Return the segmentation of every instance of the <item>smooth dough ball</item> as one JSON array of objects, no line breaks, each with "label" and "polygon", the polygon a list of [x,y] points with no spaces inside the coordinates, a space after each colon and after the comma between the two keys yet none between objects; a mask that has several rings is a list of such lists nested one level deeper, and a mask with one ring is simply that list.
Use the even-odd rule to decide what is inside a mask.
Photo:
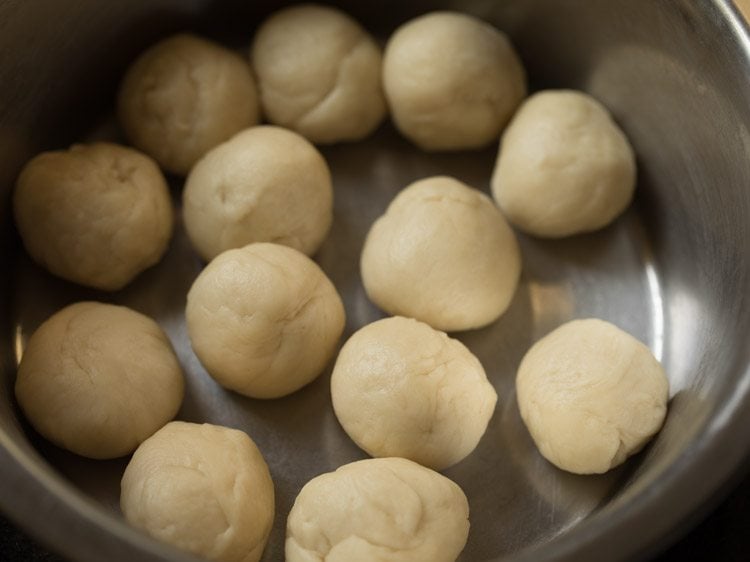
[{"label": "smooth dough ball", "polygon": [[346,321],[343,304],[334,286],[317,264],[294,249],[270,243],[257,243],[238,249],[226,251],[210,262],[194,282],[188,294],[186,316],[188,330],[194,351],[209,374],[225,387],[255,398],[274,398],[286,395],[309,383],[320,374],[334,354]]},{"label": "smooth dough ball", "polygon": [[274,488],[267,464],[254,442],[242,431],[209,424],[171,422],[138,447],[126,469],[121,484],[120,508],[128,522],[157,539],[210,560],[224,562],[256,562],[261,558],[274,518]]},{"label": "smooth dough ball", "polygon": [[433,12],[411,20],[397,29],[386,45],[383,63],[383,81],[386,98],[396,125],[402,134],[424,150],[461,150],[481,147],[495,141],[526,93],[525,74],[522,64],[506,36],[491,25],[471,16],[453,12]]},{"label": "smooth dough ball", "polygon": [[157,165],[148,157],[132,149],[109,143],[94,143],[86,145],[73,145],[69,150],[40,153],[26,164],[17,181],[14,196],[15,221],[27,252],[38,263],[52,273],[69,281],[102,290],[113,291],[122,288],[141,272],[159,261],[168,247],[173,227],[173,211],[167,184]]},{"label": "smooth dough ball", "polygon": [[323,242],[331,226],[333,213],[333,191],[330,172],[325,160],[313,145],[297,134],[278,127],[262,126],[248,129],[210,151],[190,172],[183,195],[183,211],[186,230],[196,250],[207,261],[228,249],[241,247],[253,242],[271,242],[290,246],[308,255],[314,254]]},{"label": "smooth dough ball", "polygon": [[610,223],[627,208],[632,198],[635,186],[636,168],[633,151],[627,139],[603,106],[591,97],[580,92],[561,90],[540,92],[529,98],[521,107],[504,133],[491,183],[494,197],[510,222],[520,229],[534,236],[556,238],[599,229]]},{"label": "smooth dough ball", "polygon": [[259,122],[259,102],[255,82],[248,63],[235,53],[217,44],[192,35],[181,34],[163,40],[144,52],[129,68],[121,83],[118,99],[118,117],[125,134],[134,145],[150,155],[165,169],[176,174],[185,175],[207,151],[239,131]]},{"label": "smooth dough ball", "polygon": [[406,459],[398,458],[383,458],[358,461],[340,467],[334,472],[323,474],[308,482],[299,493],[288,517],[285,552],[287,562],[341,562],[364,561],[395,562],[453,562],[464,548],[469,533],[469,504],[459,485],[438,473]]},{"label": "smooth dough ball", "polygon": [[521,415],[535,442],[544,457],[561,469],[580,474],[603,473],[620,464],[629,456],[639,451],[661,427],[665,418],[668,398],[668,380],[661,365],[646,346],[616,326],[598,319],[586,319],[568,322],[541,339],[527,352],[519,368],[516,381],[517,397]]},{"label": "smooth dough ball", "polygon": [[467,330],[484,326],[496,320],[509,306],[518,282],[521,266],[520,253],[514,234],[501,213],[487,196],[450,177],[438,176],[417,181],[401,191],[389,206],[385,214],[374,223],[366,239],[361,259],[361,273],[366,292],[374,303],[390,314],[412,317],[427,323],[434,328],[447,331]]},{"label": "smooth dough ball", "polygon": [[257,77],[264,113],[270,122],[295,130],[315,143],[330,143],[362,139],[371,133],[385,117],[386,106],[381,86],[381,52],[374,40],[355,20],[335,8],[311,4],[281,9],[263,23],[257,32],[251,48],[251,61]]},{"label": "smooth dough ball", "polygon": [[15,392],[20,408],[37,431],[55,444],[80,455],[97,459],[115,458],[128,454],[176,415],[183,398],[184,382],[182,371],[169,339],[158,325],[148,317],[125,307],[93,302],[80,302],[64,308],[45,321],[32,335],[24,352],[18,370]]},{"label": "smooth dough ball", "polygon": [[337,418],[349,436],[364,450],[374,457],[404,457],[436,470],[445,469],[462,460],[473,451],[484,433],[495,408],[497,395],[478,359],[460,342],[421,322],[401,317],[392,317],[377,321],[360,329],[346,342],[338,356],[331,379],[332,402]]}]

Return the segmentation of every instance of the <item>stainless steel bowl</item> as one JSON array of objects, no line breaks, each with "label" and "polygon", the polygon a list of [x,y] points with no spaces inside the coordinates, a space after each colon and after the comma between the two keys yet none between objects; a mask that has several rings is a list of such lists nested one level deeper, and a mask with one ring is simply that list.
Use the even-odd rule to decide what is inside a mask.
[{"label": "stainless steel bowl", "polygon": [[[472,532],[462,560],[626,559],[650,552],[683,528],[718,493],[747,458],[750,447],[750,250],[750,41],[747,28],[728,1],[475,0],[470,2],[351,2],[341,5],[383,39],[401,21],[436,7],[461,9],[489,20],[512,35],[535,87],[569,87],[585,89],[604,101],[630,136],[639,157],[638,199],[625,216],[601,232],[560,241],[542,241],[520,236],[525,265],[521,286],[508,313],[490,328],[459,335],[479,355],[500,395],[497,411],[481,444],[468,459],[446,472],[466,490],[472,509]],[[119,294],[107,295],[69,285],[44,273],[24,255],[13,229],[8,204],[15,177],[25,160],[41,149],[65,146],[78,139],[119,138],[110,112],[117,80],[130,59],[159,36],[189,28],[245,49],[255,26],[276,5],[261,1],[160,0],[107,3],[94,0],[0,1],[0,173],[2,226],[0,295],[2,392],[0,396],[0,506],[9,516],[49,546],[76,561],[161,561],[190,559],[126,526],[118,513],[119,479],[127,459],[103,462],[85,460],[52,447],[27,427],[12,398],[16,361],[30,332],[50,313],[71,301],[88,298],[126,303],[157,318],[172,337],[188,376],[188,394],[179,418],[218,422],[248,430],[268,458],[277,487],[277,520],[264,560],[282,560],[285,516],[299,488],[314,475],[363,456],[338,427],[330,407],[327,374],[298,393],[278,401],[253,401],[222,390],[205,375],[189,348],[182,315],[186,290],[201,267],[179,228],[166,259]],[[513,390],[514,371],[526,347],[557,324],[576,316],[597,316],[612,320],[649,344],[669,372],[672,394],[667,424],[652,444],[623,467],[604,476],[578,477],[554,469],[539,456],[519,418]],[[357,259],[366,230],[397,190],[418,177],[446,172],[486,191],[496,148],[466,153],[427,155],[410,146],[387,125],[366,142],[323,149],[334,171],[336,217],[331,237],[316,257],[344,295],[348,313],[347,334],[381,314],[364,297],[357,271]]]}]

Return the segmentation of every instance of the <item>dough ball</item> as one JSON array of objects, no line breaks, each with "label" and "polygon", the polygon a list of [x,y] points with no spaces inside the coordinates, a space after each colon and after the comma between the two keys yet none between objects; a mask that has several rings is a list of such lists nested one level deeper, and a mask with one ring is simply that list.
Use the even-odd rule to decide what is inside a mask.
[{"label": "dough ball", "polygon": [[612,324],[598,319],[587,319],[568,322],[541,339],[527,352],[519,368],[516,383],[517,397],[521,415],[542,455],[561,469],[580,474],[603,473],[620,464],[629,456],[639,451],[661,427],[665,418],[668,396],[668,380],[660,364],[645,345]]},{"label": "dough ball", "polygon": [[334,472],[323,474],[308,482],[299,493],[288,517],[285,554],[287,562],[308,562],[324,560],[331,562],[369,561],[390,562],[453,562],[464,548],[469,532],[469,507],[467,499],[459,486],[438,473],[403,458],[384,458],[359,461],[342,466]]},{"label": "dough ball", "polygon": [[125,307],[93,302],[80,302],[64,308],[45,321],[30,338],[18,368],[15,392],[19,405],[28,419],[38,432],[57,445],[80,455],[97,459],[115,458],[128,454],[176,415],[182,401],[184,390],[183,374],[170,342],[160,327],[150,318]]},{"label": "dough ball", "polygon": [[228,249],[241,247],[253,242],[273,242],[289,246],[309,255],[314,254],[323,242],[332,223],[333,193],[330,172],[324,159],[314,146],[297,134],[278,127],[262,126],[245,130],[212,150],[195,166],[188,177],[183,196],[183,211],[186,230],[196,250],[207,261]]},{"label": "dough ball", "polygon": [[520,252],[514,235],[501,213],[487,196],[450,177],[438,176],[417,181],[406,188],[392,201],[385,214],[374,223],[366,239],[361,259],[361,272],[365,289],[371,300],[388,313],[416,318],[439,330],[454,331],[482,327],[496,320],[509,306],[517,285],[521,269]]},{"label": "dough ball", "polygon": [[109,143],[94,143],[86,145],[73,145],[69,150],[40,153],[26,164],[17,181],[14,199],[15,220],[26,250],[35,261],[52,273],[69,281],[98,289],[112,291],[122,288],[141,272],[159,261],[167,248],[173,228],[173,210],[167,184],[156,164],[148,157],[132,149]]},{"label": "dough ball", "polygon": [[274,489],[268,467],[255,443],[242,431],[214,425],[171,422],[138,447],[126,469],[122,481],[120,504],[123,513],[129,523],[157,539],[210,560],[225,562],[256,562],[260,559],[271,529],[274,516]]},{"label": "dough ball", "polygon": [[397,29],[386,45],[383,63],[383,79],[386,98],[396,125],[401,133],[424,150],[462,150],[480,147],[495,141],[519,104],[526,94],[525,73],[519,58],[505,35],[489,24],[469,15],[452,12],[433,12],[411,20]]},{"label": "dough ball", "polygon": [[179,34],[161,41],[144,52],[129,68],[121,83],[118,99],[118,117],[126,135],[134,145],[150,155],[165,169],[176,174],[186,175],[197,160],[210,149],[239,131],[259,122],[259,103],[255,82],[248,63],[235,53],[213,42],[188,34]]},{"label": "dough ball", "polygon": [[497,395],[478,359],[460,342],[418,321],[401,317],[392,317],[377,321],[360,329],[344,345],[335,364],[331,381],[333,407],[339,421],[349,436],[364,450],[374,457],[404,457],[436,470],[448,468],[463,459],[473,451],[484,433],[495,408]]},{"label": "dough ball", "polygon": [[580,92],[562,90],[541,92],[529,98],[522,106],[504,133],[491,183],[493,195],[510,222],[527,233],[541,237],[557,238],[599,229],[610,223],[627,208],[632,198],[636,176],[635,158],[629,142],[603,106],[591,97]]},{"label": "dough ball", "polygon": [[263,23],[257,32],[251,48],[251,61],[257,76],[263,109],[270,122],[295,130],[315,143],[331,143],[362,139],[371,133],[385,117],[386,107],[381,86],[381,52],[374,40],[356,21],[339,10],[330,7],[308,4],[279,10]]},{"label": "dough ball", "polygon": [[188,330],[194,351],[210,375],[225,387],[254,398],[274,398],[286,395],[309,383],[321,373],[333,355],[344,327],[345,315],[343,304],[335,288],[317,264],[296,250],[276,244],[257,243],[238,249],[226,251],[210,262],[194,282],[188,294],[186,316]]}]

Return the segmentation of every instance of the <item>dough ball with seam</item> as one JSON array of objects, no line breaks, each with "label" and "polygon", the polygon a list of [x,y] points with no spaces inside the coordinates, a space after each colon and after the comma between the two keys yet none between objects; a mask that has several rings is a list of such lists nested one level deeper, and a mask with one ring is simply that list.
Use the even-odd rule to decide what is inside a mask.
[{"label": "dough ball with seam", "polygon": [[121,83],[117,103],[119,121],[128,139],[137,147],[150,155],[165,169],[176,174],[185,175],[207,151],[239,131],[260,122],[259,104],[255,81],[248,63],[239,55],[211,41],[189,34],[179,34],[160,41],[140,55],[127,71]]},{"label": "dough ball with seam", "polygon": [[104,142],[74,146],[67,150],[45,152],[36,156],[25,165],[17,181],[14,196],[14,211],[15,221],[27,252],[38,263],[52,273],[69,281],[102,290],[113,291],[123,287],[144,270],[158,262],[167,249],[173,228],[172,204],[167,184],[159,168],[150,158],[131,148]]},{"label": "dough ball with seam", "polygon": [[38,432],[57,445],[80,455],[97,459],[116,458],[130,453],[142,442],[174,417],[182,401],[185,386],[182,370],[169,340],[161,328],[151,318],[125,307],[93,302],[80,302],[64,308],[49,318],[33,333],[24,351],[18,370],[15,393],[21,409]]},{"label": "dough ball with seam", "polygon": [[122,478],[120,504],[126,521],[157,539],[210,560],[220,562],[257,562],[262,556],[274,519],[274,487],[268,467],[258,447],[244,432],[217,425],[171,422],[139,446],[128,465]]},{"label": "dough ball with seam", "polygon": [[282,9],[269,17],[257,31],[250,52],[252,64],[257,77],[264,113],[270,122],[296,131],[315,143],[324,144],[362,139],[370,134],[385,117],[386,107],[381,85],[381,51],[373,39],[354,19],[335,8],[312,4],[306,4]]},{"label": "dough ball with seam", "polygon": [[469,506],[465,495],[458,485],[436,472],[403,458],[383,458],[358,461],[339,467],[336,471],[320,475],[308,482],[299,493],[288,516],[285,552],[287,562],[308,562],[324,560],[331,562],[367,561],[392,562],[454,562],[464,548],[469,533]]},{"label": "dough ball with seam", "polygon": [[640,450],[661,428],[666,415],[669,386],[664,370],[645,345],[620,328],[599,319],[584,319],[569,322],[556,329],[533,345],[520,364],[516,381],[517,397],[521,415],[542,455],[561,469],[580,474],[604,473]]}]

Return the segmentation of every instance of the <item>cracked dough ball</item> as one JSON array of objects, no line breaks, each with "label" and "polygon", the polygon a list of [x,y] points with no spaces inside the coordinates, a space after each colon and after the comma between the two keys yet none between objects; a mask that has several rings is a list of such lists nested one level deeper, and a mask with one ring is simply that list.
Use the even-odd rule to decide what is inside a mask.
[{"label": "cracked dough ball", "polygon": [[467,499],[459,486],[440,474],[406,459],[398,458],[383,458],[358,461],[340,467],[334,472],[323,474],[308,482],[299,493],[288,517],[285,553],[287,562],[340,562],[363,561],[394,562],[453,562],[464,548],[469,532],[469,507]]},{"label": "cracked dough ball", "polygon": [[578,474],[603,473],[620,464],[629,456],[639,451],[660,429],[665,418],[668,398],[668,380],[660,364],[645,345],[614,325],[598,319],[587,319],[568,322],[538,341],[525,355],[518,370],[516,383],[517,397],[521,415],[542,455],[559,468]]},{"label": "cracked dough ball", "polygon": [[402,134],[424,150],[461,150],[481,147],[495,141],[526,93],[525,70],[507,37],[493,26],[474,17],[453,12],[433,12],[411,20],[397,29],[386,45],[383,63],[383,80],[385,93],[395,124]]},{"label": "cracked dough ball", "polygon": [[309,4],[284,9],[277,12],[264,22],[257,32],[251,48],[251,61],[257,77],[264,113],[270,122],[296,131],[313,142],[323,144],[362,139],[374,131],[387,113],[381,86],[381,52],[374,40],[356,21],[339,10],[329,7]]},{"label": "cracked dough ball", "polygon": [[257,243],[238,249],[226,251],[211,261],[194,282],[188,294],[186,316],[188,330],[194,351],[209,374],[225,387],[254,398],[275,398],[290,394],[313,380],[322,372],[334,353],[345,324],[345,314],[343,304],[334,286],[317,264],[296,250],[276,244]]},{"label": "cracked dough ball", "polygon": [[80,302],[60,310],[42,324],[31,337],[21,359],[15,386],[15,393],[21,409],[38,432],[57,445],[82,456],[98,459],[116,458],[130,453],[142,442],[175,416],[182,401],[184,390],[183,374],[170,342],[160,327],[151,318],[125,307],[93,302]]},{"label": "cracked dough ball", "polygon": [[98,289],[110,291],[121,289],[141,272],[159,261],[167,248],[173,230],[173,211],[167,184],[157,165],[148,157],[130,148],[109,143],[99,142],[85,145],[73,145],[69,150],[40,153],[26,164],[17,181],[14,197],[15,220],[26,250],[35,261],[52,273],[69,281]]},{"label": "cracked dough ball", "polygon": [[529,98],[521,107],[504,133],[491,183],[494,197],[510,222],[520,229],[535,236],[557,238],[599,229],[610,223],[626,209],[632,198],[635,186],[636,168],[633,151],[627,139],[603,106],[590,96],[577,91],[561,90],[540,92]]},{"label": "cracked dough ball", "polygon": [[366,239],[361,259],[361,273],[366,292],[373,302],[388,313],[416,318],[439,330],[456,331],[482,327],[496,320],[509,306],[517,285],[521,269],[520,252],[514,235],[501,213],[487,196],[450,177],[438,176],[417,181],[402,190],[372,227]]},{"label": "cracked dough ball", "polygon": [[258,123],[260,118],[258,96],[254,79],[248,63],[235,53],[213,42],[188,34],[179,34],[161,41],[147,50],[130,66],[121,83],[118,99],[118,114],[120,123],[126,135],[135,146],[152,156],[165,170],[184,176],[207,151],[243,129]]},{"label": "cracked dough ball", "polygon": [[314,254],[323,242],[331,226],[333,213],[333,191],[330,173],[325,160],[315,147],[296,133],[274,126],[261,126],[248,129],[210,151],[192,170],[187,180],[183,195],[183,211],[186,230],[196,250],[207,262],[226,249],[241,247],[253,242],[272,242],[292,247],[308,255]]},{"label": "cracked dough ball", "polygon": [[121,484],[121,510],[129,523],[159,540],[213,561],[224,562],[257,562],[261,557],[270,532],[274,516],[274,488],[267,464],[254,442],[242,431],[209,424],[171,422],[138,447],[126,469]]},{"label": "cracked dough ball", "polygon": [[337,418],[349,436],[370,455],[378,457],[404,457],[436,470],[448,468],[468,456],[475,448],[486,429],[495,407],[497,395],[478,359],[460,342],[421,322],[401,317],[391,317],[370,324],[360,329],[346,342],[338,356],[331,379],[332,402]]}]

